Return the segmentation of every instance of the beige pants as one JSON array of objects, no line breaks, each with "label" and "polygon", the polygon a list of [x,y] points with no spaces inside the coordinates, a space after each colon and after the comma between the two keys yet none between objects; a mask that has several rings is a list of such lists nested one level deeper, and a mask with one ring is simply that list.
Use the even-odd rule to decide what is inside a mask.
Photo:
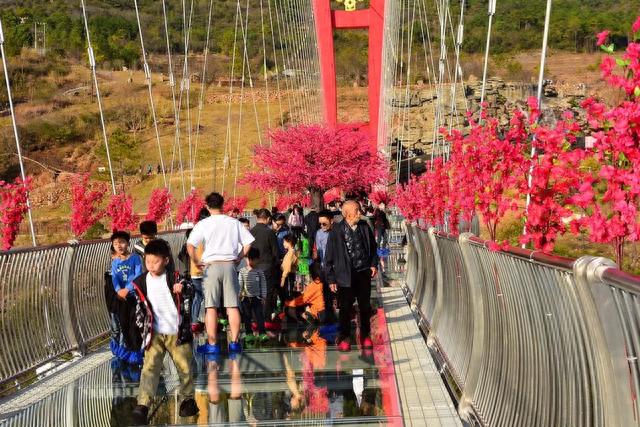
[{"label": "beige pants", "polygon": [[139,405],[149,406],[156,393],[163,364],[164,356],[168,351],[178,372],[180,383],[178,394],[181,399],[192,398],[194,394],[194,385],[191,373],[192,347],[190,343],[177,345],[177,335],[172,335],[154,334],[150,347],[146,350],[139,388],[139,392],[137,401]]}]

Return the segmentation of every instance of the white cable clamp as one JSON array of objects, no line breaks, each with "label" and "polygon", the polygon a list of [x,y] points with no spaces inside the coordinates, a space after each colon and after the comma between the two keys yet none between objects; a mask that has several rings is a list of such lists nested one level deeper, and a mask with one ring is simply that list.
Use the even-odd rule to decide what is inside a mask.
[{"label": "white cable clamp", "polygon": [[462,23],[458,26],[457,43],[458,45],[462,45],[463,44],[464,26]]},{"label": "white cable clamp", "polygon": [[151,80],[151,74],[149,66],[147,62],[144,62],[143,67],[145,75],[145,79],[147,80]]},{"label": "white cable clamp", "polygon": [[489,0],[488,13],[490,15],[494,15],[496,12],[496,0]]},{"label": "white cable clamp", "polygon": [[91,46],[89,46],[87,50],[88,52],[88,54],[89,64],[91,68],[95,68],[96,64],[95,58],[93,50]]},{"label": "white cable clamp", "polygon": [[4,38],[2,22],[0,20],[0,44],[3,44],[4,42]]}]

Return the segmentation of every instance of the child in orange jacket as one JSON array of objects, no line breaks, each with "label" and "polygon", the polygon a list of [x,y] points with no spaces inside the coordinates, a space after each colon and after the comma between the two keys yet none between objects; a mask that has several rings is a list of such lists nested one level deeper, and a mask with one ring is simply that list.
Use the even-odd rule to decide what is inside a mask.
[{"label": "child in orange jacket", "polygon": [[286,312],[288,317],[297,321],[305,320],[308,322],[324,322],[325,318],[325,306],[323,292],[323,284],[320,275],[320,266],[317,262],[310,266],[310,273],[313,280],[306,287],[303,293],[295,299],[285,302]]}]

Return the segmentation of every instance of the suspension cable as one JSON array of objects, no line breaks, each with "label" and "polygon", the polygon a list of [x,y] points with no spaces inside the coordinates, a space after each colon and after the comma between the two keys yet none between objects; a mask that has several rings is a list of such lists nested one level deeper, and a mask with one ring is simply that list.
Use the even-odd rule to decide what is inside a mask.
[{"label": "suspension cable", "polygon": [[289,56],[288,52],[285,48],[285,44],[283,42],[283,33],[278,5],[278,1],[275,1],[274,4],[275,13],[278,32],[278,37],[280,44],[280,51],[282,58],[282,72],[284,77],[286,89],[289,112],[290,116],[294,115],[293,114],[293,105],[291,99],[292,85],[288,77],[284,74],[287,70],[287,59]]},{"label": "suspension cable", "polygon": [[491,33],[493,18],[496,12],[496,0],[489,0],[488,11],[488,24],[486,42],[484,61],[481,93],[480,110],[482,113],[486,88],[488,65],[488,61],[490,49]]},{"label": "suspension cable", "polygon": [[112,164],[105,124],[103,108],[96,71],[96,63],[93,48],[92,46],[86,11],[85,1],[81,0],[84,24],[87,38],[88,50],[88,58],[93,78],[97,101],[101,122],[102,131],[106,152],[110,174],[112,191],[113,195],[117,194]]},{"label": "suspension cable", "polygon": [[282,96],[280,85],[280,70],[278,66],[278,61],[276,51],[275,36],[275,32],[273,22],[272,12],[271,5],[271,0],[267,0],[269,19],[271,34],[271,38],[272,44],[274,65],[276,73],[277,96],[279,108],[280,118],[280,124],[283,119]]},{"label": "suspension cable", "polygon": [[13,102],[9,75],[5,50],[4,47],[4,34],[1,19],[0,22],[0,55],[2,56],[2,60],[6,86],[14,134],[22,181],[22,184],[25,190],[26,196],[26,205],[31,237],[33,247],[37,246],[37,244],[31,206],[30,197],[26,182],[26,177],[20,142],[19,134],[17,126],[17,122]]},{"label": "suspension cable", "polygon": [[[244,101],[245,73],[246,66],[249,58],[246,55],[246,39],[244,33],[246,26],[243,24],[242,13],[239,2],[237,4],[240,17],[241,30],[243,34],[245,55],[243,55],[242,75],[240,93],[240,102],[237,135],[234,178],[233,191],[233,197],[236,198],[236,192],[239,168],[239,158],[241,138],[242,121]],[[247,0],[246,18],[248,23],[249,1]]]},{"label": "suspension cable", "polygon": [[233,86],[235,74],[236,53],[237,45],[237,38],[240,15],[240,0],[236,0],[236,13],[233,48],[232,53],[232,60],[230,64],[230,70],[229,95],[228,100],[227,123],[226,131],[225,148],[223,158],[223,174],[221,192],[224,192],[225,188],[227,171],[231,146],[231,116],[233,92]]},{"label": "suspension cable", "polygon": [[265,93],[267,116],[267,120],[268,128],[271,128],[271,114],[270,110],[269,89],[267,62],[266,42],[265,31],[263,0],[260,0],[260,9],[261,31],[262,40],[263,56],[263,66],[265,85]]},{"label": "suspension cable", "polygon": [[151,71],[147,59],[139,11],[138,1],[134,0],[134,5],[135,9],[141,47],[143,66],[148,89],[149,101],[157,144],[158,148],[164,186],[167,189],[167,180],[165,170],[165,166],[159,132],[155,105],[153,97],[152,80]]},{"label": "suspension cable", "polygon": [[[184,198],[186,198],[186,192],[182,159],[180,139],[180,117],[177,104],[175,85],[175,76],[173,70],[171,47],[170,43],[168,21],[167,15],[166,0],[162,0],[163,14],[168,62],[169,84],[172,94],[172,103],[174,115],[174,124],[175,128],[174,141],[172,152],[172,156],[170,172],[170,176],[173,176],[176,147],[178,152],[179,160],[179,167],[181,174],[182,193]],[[171,191],[171,179],[169,182],[169,191]]]},{"label": "suspension cable", "polygon": [[[546,60],[546,55],[548,44],[548,36],[550,24],[550,19],[552,4],[552,0],[547,0],[545,18],[545,22],[539,72],[538,81],[537,95],[538,109],[542,110],[542,101],[544,78],[544,72]],[[531,164],[528,176],[528,189],[525,207],[525,218],[528,218],[528,211],[531,200],[531,193],[533,177],[534,165],[533,159],[536,154],[536,148],[534,144],[532,144],[531,153]],[[523,235],[527,234],[526,220],[523,229]]]},{"label": "suspension cable", "polygon": [[201,118],[204,102],[204,97],[206,82],[207,63],[210,43],[210,34],[212,18],[213,4],[213,0],[210,0],[207,29],[206,40],[203,55],[203,67],[201,80],[201,84],[198,107],[194,153],[193,159],[193,163],[190,168],[195,171],[200,134]]}]

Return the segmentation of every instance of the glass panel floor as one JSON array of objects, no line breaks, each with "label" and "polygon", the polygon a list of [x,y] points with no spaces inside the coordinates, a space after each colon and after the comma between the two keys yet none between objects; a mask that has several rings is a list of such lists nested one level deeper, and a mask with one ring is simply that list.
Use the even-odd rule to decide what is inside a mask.
[{"label": "glass panel floor", "polygon": [[[383,309],[374,307],[372,330],[373,350],[362,349],[354,344],[350,352],[339,352],[334,345],[336,327],[294,325],[273,333],[269,342],[245,347],[243,354],[233,358],[225,352],[214,359],[194,353],[193,366],[199,415],[188,418],[179,418],[177,397],[173,392],[179,383],[172,361],[167,358],[155,401],[151,407],[149,424],[154,425],[386,425],[402,425],[402,421],[391,353]],[[132,411],[136,404],[140,369],[122,364],[112,358],[71,383],[45,396],[36,403],[18,412],[0,416],[0,426],[132,426]],[[219,344],[226,346],[224,337]],[[357,342],[354,332],[352,343]]]}]

